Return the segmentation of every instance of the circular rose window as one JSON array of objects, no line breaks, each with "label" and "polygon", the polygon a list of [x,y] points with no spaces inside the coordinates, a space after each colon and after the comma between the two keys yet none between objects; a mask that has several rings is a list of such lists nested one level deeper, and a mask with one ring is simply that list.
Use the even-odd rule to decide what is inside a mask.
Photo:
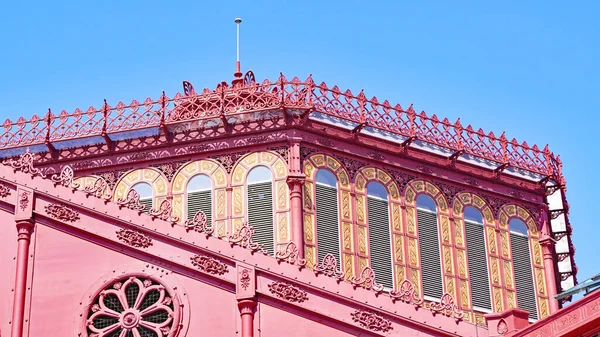
[{"label": "circular rose window", "polygon": [[99,293],[89,307],[86,324],[88,337],[171,337],[176,335],[179,326],[180,310],[176,296],[159,283],[152,279],[140,277],[130,277],[125,279],[113,282],[106,288]]}]

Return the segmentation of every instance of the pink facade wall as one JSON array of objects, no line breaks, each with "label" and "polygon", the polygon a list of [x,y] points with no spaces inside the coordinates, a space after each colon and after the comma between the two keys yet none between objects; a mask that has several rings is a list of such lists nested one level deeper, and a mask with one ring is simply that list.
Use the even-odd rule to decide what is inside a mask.
[{"label": "pink facade wall", "polygon": [[0,213],[0,264],[1,268],[0,277],[0,308],[0,330],[3,336],[10,334],[10,323],[11,319],[13,298],[14,294],[13,292],[15,280],[15,261],[17,249],[17,232],[15,224],[14,215],[3,210]]}]

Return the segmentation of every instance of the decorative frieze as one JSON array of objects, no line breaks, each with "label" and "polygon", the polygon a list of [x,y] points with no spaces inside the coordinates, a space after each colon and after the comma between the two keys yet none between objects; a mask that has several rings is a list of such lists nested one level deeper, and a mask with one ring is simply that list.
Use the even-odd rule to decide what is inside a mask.
[{"label": "decorative frieze", "polygon": [[33,177],[37,175],[45,179],[46,175],[42,173],[39,169],[33,167],[34,160],[34,156],[29,150],[29,148],[27,148],[25,153],[21,155],[15,159],[10,159],[3,162],[4,166],[5,165],[11,166],[14,170],[14,172],[20,171],[24,173],[29,174]]},{"label": "decorative frieze", "polygon": [[224,263],[212,257],[207,256],[203,255],[197,255],[190,257],[192,265],[199,269],[199,270],[210,274],[217,275],[222,275],[228,272],[228,266]]},{"label": "decorative frieze", "polygon": [[308,300],[307,293],[299,288],[291,284],[282,282],[274,282],[270,284],[269,283],[268,287],[271,293],[277,297],[286,301],[296,303],[301,303]]},{"label": "decorative frieze", "polygon": [[306,260],[299,258],[298,247],[293,241],[288,243],[282,251],[279,251],[274,255],[278,262],[285,261],[293,265],[297,265],[303,268],[306,264]]},{"label": "decorative frieze", "polygon": [[353,321],[357,322],[360,326],[369,330],[374,331],[387,332],[393,329],[391,322],[387,319],[377,313],[370,311],[361,310],[357,310],[351,314]]},{"label": "decorative frieze", "polygon": [[84,187],[84,192],[89,196],[94,196],[103,199],[107,201],[111,200],[112,196],[110,187],[105,179],[99,176],[94,183],[94,184]]},{"label": "decorative frieze", "polygon": [[79,213],[75,211],[67,206],[58,204],[51,204],[46,206],[45,207],[45,211],[52,217],[59,220],[73,222],[79,220]]},{"label": "decorative frieze", "polygon": [[122,229],[116,232],[118,239],[122,242],[136,248],[147,248],[153,245],[151,238],[144,234],[136,230],[126,229]]}]

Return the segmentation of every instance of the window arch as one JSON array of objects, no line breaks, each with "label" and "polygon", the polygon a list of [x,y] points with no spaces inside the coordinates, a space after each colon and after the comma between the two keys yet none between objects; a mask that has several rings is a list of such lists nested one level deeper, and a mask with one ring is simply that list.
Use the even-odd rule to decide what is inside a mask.
[{"label": "window arch", "polygon": [[186,190],[186,196],[187,200],[186,209],[187,218],[192,220],[197,212],[202,211],[206,216],[209,225],[213,224],[212,223],[212,181],[210,177],[204,174],[200,174],[192,177],[188,182]]},{"label": "window arch", "polygon": [[316,234],[317,250],[317,257],[319,262],[323,260],[324,256],[331,253],[339,263],[340,260],[340,235],[339,231],[338,198],[338,181],[335,175],[330,171],[326,169],[319,169],[316,174],[315,183]]},{"label": "window arch", "polygon": [[388,193],[385,187],[381,184],[377,182],[370,182],[367,186],[367,218],[369,233],[369,248],[370,252],[371,266],[377,277],[377,281],[387,288],[394,288],[393,268],[391,234]]},{"label": "window arch", "polygon": [[416,199],[417,212],[416,213],[418,231],[420,258],[422,275],[423,295],[438,299],[442,297],[444,291],[440,247],[440,241],[438,229],[437,210],[435,201],[429,195],[421,194]]},{"label": "window arch", "polygon": [[467,206],[464,210],[464,218],[465,236],[467,252],[467,260],[469,272],[469,278],[471,285],[471,300],[473,307],[477,307],[488,311],[492,310],[489,275],[488,268],[485,230],[483,216],[479,210],[472,206]]},{"label": "window arch", "polygon": [[529,312],[529,319],[538,319],[536,297],[536,293],[533,276],[533,268],[530,250],[528,228],[526,224],[521,220],[517,218],[513,218],[509,221],[509,225],[511,248],[511,254],[513,261],[516,294],[518,307]]},{"label": "window arch", "polygon": [[255,233],[253,238],[255,242],[262,244],[264,248],[270,255],[274,255],[274,229],[273,206],[273,176],[271,170],[265,166],[259,165],[251,169],[247,177],[247,220],[249,225],[254,227]]},{"label": "window arch", "polygon": [[148,213],[153,206],[153,190],[150,184],[149,184],[145,182],[140,182],[131,187],[139,194],[140,198],[140,204],[145,205],[144,212]]}]

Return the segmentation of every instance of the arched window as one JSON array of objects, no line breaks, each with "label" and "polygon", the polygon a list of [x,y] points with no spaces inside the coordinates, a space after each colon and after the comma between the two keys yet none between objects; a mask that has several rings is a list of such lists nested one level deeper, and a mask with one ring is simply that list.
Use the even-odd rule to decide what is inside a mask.
[{"label": "arched window", "polygon": [[207,217],[208,224],[212,224],[212,181],[207,175],[201,174],[193,177],[187,184],[187,218],[191,220],[197,212],[202,211]]},{"label": "arched window", "polygon": [[420,195],[417,199],[417,220],[421,267],[422,273],[423,295],[440,300],[443,294],[443,284],[441,262],[440,245],[438,229],[436,204],[432,198],[426,195]]},{"label": "arched window", "polygon": [[526,224],[518,219],[514,218],[509,222],[511,246],[511,251],[512,252],[516,291],[517,295],[517,306],[522,309],[529,311],[529,319],[538,319],[537,313],[536,296],[533,277],[532,264],[529,244],[528,231]]},{"label": "arched window", "polygon": [[141,204],[146,206],[144,210],[145,213],[148,213],[153,206],[153,192],[152,188],[150,184],[143,182],[141,182],[136,184],[131,188],[134,189],[140,196],[140,202]]},{"label": "arched window", "polygon": [[377,281],[387,288],[392,289],[394,285],[393,280],[393,267],[390,229],[388,193],[384,186],[376,182],[370,182],[367,187],[367,210],[369,234],[369,243],[371,266],[376,275]]},{"label": "arched window", "polygon": [[338,212],[338,187],[337,180],[333,173],[325,169],[319,169],[316,175],[316,193],[315,197],[316,205],[316,233],[318,262],[320,263],[326,254],[332,254],[336,259],[340,266],[340,238]]},{"label": "arched window", "polygon": [[273,207],[272,174],[270,169],[264,166],[255,166],[249,173],[247,178],[248,218],[248,224],[254,227],[255,233],[253,238],[255,242],[263,245],[265,249],[270,255],[274,255],[274,232]]},{"label": "arched window", "polygon": [[469,271],[469,277],[471,285],[471,295],[473,307],[487,310],[491,310],[491,300],[487,259],[487,255],[483,221],[483,217],[480,211],[470,206],[465,208],[464,212],[465,226],[465,236],[467,252],[467,256]]}]

